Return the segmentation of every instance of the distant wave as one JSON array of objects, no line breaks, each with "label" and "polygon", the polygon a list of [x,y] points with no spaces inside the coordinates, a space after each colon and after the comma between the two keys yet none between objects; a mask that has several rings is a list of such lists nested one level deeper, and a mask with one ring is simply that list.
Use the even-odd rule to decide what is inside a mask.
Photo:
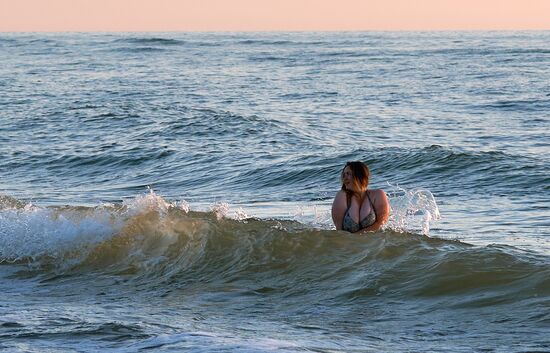
[{"label": "distant wave", "polygon": [[280,62],[288,64],[295,64],[297,63],[297,59],[293,57],[272,55],[274,54],[271,53],[267,53],[263,54],[256,54],[249,56],[249,60],[253,62]]},{"label": "distant wave", "polygon": [[329,51],[320,53],[321,58],[322,57],[343,58],[361,58],[374,57],[381,54],[380,52],[365,50],[366,49],[357,50],[352,50]]},{"label": "distant wave", "polygon": [[166,49],[161,47],[143,46],[141,47],[122,47],[113,48],[112,51],[118,52],[129,53],[133,53],[152,52],[159,52],[166,51]]},{"label": "distant wave", "polygon": [[313,99],[311,98],[318,99],[327,98],[337,96],[339,93],[335,91],[316,91],[318,92],[298,93],[290,93],[282,94],[279,98],[286,100],[292,100]]},{"label": "distant wave", "polygon": [[505,111],[528,112],[547,111],[550,107],[550,101],[546,99],[533,99],[529,100],[498,100],[493,102],[489,102],[484,104],[472,105],[473,108],[496,110]]},{"label": "distant wave", "polygon": [[[58,155],[46,154],[40,154],[28,158],[24,163],[32,165],[45,165],[47,170],[54,171],[69,168],[76,168],[73,175],[79,175],[79,168],[86,168],[80,170],[80,173],[92,175],[96,168],[113,167],[129,167],[142,165],[155,161],[159,163],[165,158],[173,154],[174,150],[168,149],[161,146],[156,150],[140,151],[135,149],[123,150],[117,149],[115,144],[108,144],[106,145],[98,146],[103,150],[93,154],[76,154],[66,153]],[[7,163],[8,166],[14,166],[19,163],[14,159],[13,163]],[[112,150],[109,152],[105,151]]]},{"label": "distant wave", "polygon": [[270,46],[299,46],[320,45],[326,45],[326,42],[320,41],[306,41],[292,40],[258,39],[243,39],[245,40],[240,40],[235,43],[239,45]]},{"label": "distant wave", "polygon": [[[389,149],[377,154],[376,159],[377,169],[399,171],[400,174],[414,182],[430,182],[444,179],[457,181],[457,186],[462,190],[468,189],[479,190],[485,187],[491,187],[493,191],[498,190],[532,190],[533,186],[545,186],[550,180],[539,161],[525,156],[513,155],[498,151],[461,151],[437,145],[433,145],[425,148],[415,149]],[[524,175],[529,170],[529,177]],[[446,187],[452,188],[453,184]]]},{"label": "distant wave", "polygon": [[22,46],[26,44],[19,38],[3,37],[0,33],[0,46]]},{"label": "distant wave", "polygon": [[241,40],[236,43],[239,44],[245,44],[256,45],[260,44],[271,45],[283,45],[295,43],[293,41],[285,40],[272,40],[252,39],[247,39],[245,40]]},{"label": "distant wave", "polygon": [[[130,117],[124,112],[108,110],[81,120],[89,130],[133,126],[132,138],[121,136],[116,144],[111,141],[89,141],[87,148],[70,149],[61,153],[37,150],[20,154],[17,147],[0,164],[4,168],[22,171],[42,169],[60,174],[86,179],[103,175],[105,180],[112,179],[113,173],[138,169],[155,176],[161,170],[177,179],[177,188],[199,187],[213,188],[222,183],[236,191],[255,189],[277,192],[280,200],[282,190],[291,190],[295,200],[310,200],[321,197],[320,190],[336,183],[343,163],[349,160],[362,160],[368,163],[377,179],[429,189],[433,192],[454,192],[468,190],[529,194],[548,187],[550,180],[545,164],[538,158],[498,151],[478,151],[434,145],[416,148],[363,148],[340,151],[326,149],[320,153],[314,147],[325,142],[284,122],[252,115],[242,115],[220,110],[180,107],[172,112],[177,118],[158,119],[154,129],[147,128],[149,120],[141,116]],[[204,177],[199,180],[192,175],[180,172],[192,166],[196,172],[205,173],[215,161],[219,174],[217,178]],[[309,147],[296,156],[269,155],[268,150],[291,150],[303,145]],[[187,141],[189,146],[195,146],[201,141],[210,141],[199,148],[182,149],[170,141]],[[234,147],[242,145],[257,146],[258,157],[245,148],[233,153]],[[150,144],[159,136],[167,136],[165,143]],[[25,129],[33,123],[39,128],[44,121],[25,122]],[[237,164],[241,168],[231,168]]]},{"label": "distant wave", "polygon": [[[483,190],[488,187],[493,191],[534,191],[536,187],[544,187],[550,183],[550,178],[545,171],[545,166],[538,161],[525,156],[508,154],[498,151],[462,151],[437,145],[433,145],[424,148],[404,149],[396,148],[370,149],[360,149],[333,155],[317,155],[313,153],[308,155],[273,163],[268,167],[258,167],[240,174],[240,180],[248,185],[259,187],[300,185],[304,188],[312,187],[337,178],[343,163],[349,160],[361,160],[367,162],[372,170],[380,175],[377,179],[389,178],[388,180],[404,180],[410,185],[423,185],[446,191],[459,190]],[[441,185],[442,180],[448,181]]]},{"label": "distant wave", "polygon": [[155,37],[129,37],[127,38],[120,38],[113,40],[113,43],[126,43],[130,44],[149,45],[180,45],[185,44],[185,41],[181,40],[167,38]]},{"label": "distant wave", "polygon": [[549,54],[550,50],[543,48],[497,48],[499,49],[491,48],[473,48],[469,47],[467,48],[452,48],[428,49],[405,51],[401,50],[391,54],[393,55],[404,56],[440,55],[451,55],[474,56],[492,56],[496,57],[503,56],[512,55],[519,58],[523,55],[528,54]]}]

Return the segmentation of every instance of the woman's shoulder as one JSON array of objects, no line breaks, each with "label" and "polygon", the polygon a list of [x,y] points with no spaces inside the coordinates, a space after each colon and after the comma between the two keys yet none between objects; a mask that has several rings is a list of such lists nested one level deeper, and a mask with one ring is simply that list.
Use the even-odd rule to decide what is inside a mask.
[{"label": "woman's shoulder", "polygon": [[369,192],[374,194],[378,194],[382,193],[385,194],[385,191],[382,189],[368,189]]},{"label": "woman's shoulder", "polygon": [[369,189],[369,192],[370,196],[376,199],[387,199],[387,195],[383,189]]},{"label": "woman's shoulder", "polygon": [[344,190],[339,190],[336,195],[334,199],[333,205],[345,205],[347,202],[346,194]]},{"label": "woman's shoulder", "polygon": [[346,200],[346,192],[343,190],[339,190],[336,195],[335,197],[335,201],[342,200]]}]

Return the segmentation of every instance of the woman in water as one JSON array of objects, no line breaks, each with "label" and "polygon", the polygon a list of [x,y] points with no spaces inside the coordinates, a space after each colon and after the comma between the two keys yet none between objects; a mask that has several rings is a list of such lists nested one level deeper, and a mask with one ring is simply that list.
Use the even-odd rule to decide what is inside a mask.
[{"label": "woman in water", "polygon": [[335,197],[332,207],[332,218],[337,230],[343,230],[351,232],[366,231],[376,231],[387,222],[389,215],[390,207],[386,194],[382,189],[368,190],[370,171],[364,163],[357,161],[347,163],[341,173],[342,187]]}]

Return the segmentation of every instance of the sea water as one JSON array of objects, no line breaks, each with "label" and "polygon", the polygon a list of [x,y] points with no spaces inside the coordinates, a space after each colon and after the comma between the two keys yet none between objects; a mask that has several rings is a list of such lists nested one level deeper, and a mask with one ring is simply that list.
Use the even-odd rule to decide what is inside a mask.
[{"label": "sea water", "polygon": [[[0,350],[11,352],[181,351],[298,352],[550,352],[550,59],[550,32],[344,32],[340,33],[118,33],[0,34],[0,343]],[[392,210],[387,227],[373,234],[351,234],[334,230],[329,211],[344,163],[353,160],[365,161],[371,169],[371,188],[382,188],[388,194]]]}]

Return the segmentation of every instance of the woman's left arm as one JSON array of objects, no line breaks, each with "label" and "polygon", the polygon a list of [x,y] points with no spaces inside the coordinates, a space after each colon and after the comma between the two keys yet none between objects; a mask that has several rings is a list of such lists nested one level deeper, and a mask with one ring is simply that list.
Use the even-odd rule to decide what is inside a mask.
[{"label": "woman's left arm", "polygon": [[390,207],[388,199],[386,194],[382,189],[373,190],[373,204],[375,211],[376,215],[376,219],[375,223],[365,229],[365,231],[376,231],[380,229],[388,220],[390,211]]}]

